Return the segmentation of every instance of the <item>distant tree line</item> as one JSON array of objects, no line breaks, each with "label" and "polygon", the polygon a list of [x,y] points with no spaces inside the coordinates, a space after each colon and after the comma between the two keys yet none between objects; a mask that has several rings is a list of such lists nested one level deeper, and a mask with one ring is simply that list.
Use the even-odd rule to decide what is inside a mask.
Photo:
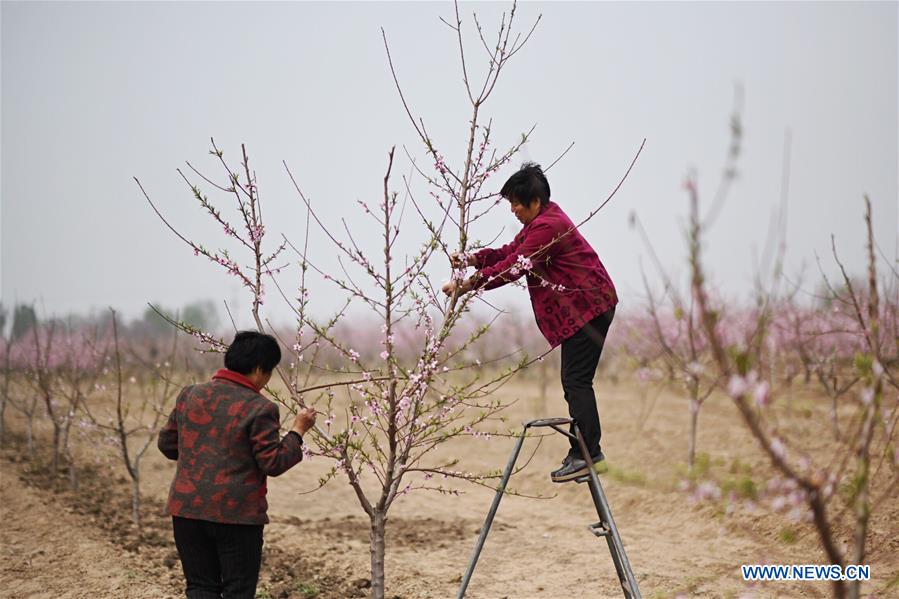
[{"label": "distant tree line", "polygon": [[[216,330],[222,323],[215,303],[211,300],[199,300],[187,304],[179,310],[167,308],[155,303],[145,309],[141,316],[130,321],[123,328],[125,334],[141,337],[158,337],[171,332],[173,325],[166,319],[177,320],[199,329],[208,330]],[[11,307],[7,306],[0,302],[0,337],[13,342],[18,341],[28,334],[40,320],[42,324],[49,324],[55,321],[59,323],[77,327],[108,326],[111,316],[107,310],[86,315],[73,313],[63,317],[56,316],[39,318],[33,303],[18,303]]]}]

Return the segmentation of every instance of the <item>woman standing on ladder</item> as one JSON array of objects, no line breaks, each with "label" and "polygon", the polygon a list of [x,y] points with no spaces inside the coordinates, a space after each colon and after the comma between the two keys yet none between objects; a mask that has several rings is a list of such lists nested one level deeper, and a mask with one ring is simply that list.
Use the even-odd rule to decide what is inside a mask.
[{"label": "woman standing on ladder", "polygon": [[[442,288],[445,294],[464,293],[480,288],[493,289],[514,281],[525,274],[538,328],[553,348],[561,344],[561,381],[570,416],[580,428],[594,464],[604,460],[600,445],[601,429],[593,386],[593,379],[618,300],[613,283],[597,254],[558,205],[550,200],[550,187],[540,165],[527,163],[502,186],[500,195],[510,202],[511,211],[524,226],[510,243],[499,248],[486,248],[470,255],[452,254],[451,263],[454,268],[473,267],[477,269],[472,276],[457,283],[456,277]],[[570,439],[571,447],[560,468],[550,473],[553,482],[565,482],[586,475],[589,467],[574,439]]]}]

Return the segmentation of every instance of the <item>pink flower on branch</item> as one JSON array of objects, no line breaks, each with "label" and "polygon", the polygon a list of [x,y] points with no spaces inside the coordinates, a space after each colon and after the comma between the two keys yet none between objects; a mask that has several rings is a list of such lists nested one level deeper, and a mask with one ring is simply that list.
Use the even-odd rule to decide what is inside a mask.
[{"label": "pink flower on branch", "polygon": [[755,386],[753,393],[756,405],[761,408],[763,407],[767,407],[770,401],[770,391],[768,381],[762,381]]}]

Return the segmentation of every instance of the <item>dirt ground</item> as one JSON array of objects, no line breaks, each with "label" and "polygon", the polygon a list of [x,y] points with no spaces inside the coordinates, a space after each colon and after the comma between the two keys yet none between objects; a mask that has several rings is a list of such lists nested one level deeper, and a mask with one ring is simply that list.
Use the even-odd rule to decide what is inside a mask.
[{"label": "dirt ground", "polygon": [[[611,469],[601,479],[644,597],[828,597],[828,582],[747,584],[740,576],[740,564],[804,564],[825,563],[814,529],[768,510],[760,497],[755,510],[744,500],[692,502],[683,486],[688,435],[687,402],[676,393],[634,384],[597,383],[603,430],[603,448]],[[46,481],[8,449],[3,452],[0,587],[3,597],[180,597],[181,574],[162,507],[175,466],[153,451],[143,465],[147,527],[140,545],[127,522],[127,487],[118,472],[104,467],[92,474],[95,495],[116,497],[99,512],[94,498],[51,491]],[[586,527],[597,519],[586,486],[573,483],[554,485],[547,476],[565,454],[566,440],[556,434],[526,441],[521,464],[536,450],[527,468],[512,478],[515,491],[544,499],[507,496],[503,500],[466,596],[474,598],[513,598],[622,597],[605,541],[590,534]],[[305,494],[330,467],[324,459],[314,458],[269,483],[270,518],[259,597],[364,597],[368,582],[368,525],[349,486],[337,479],[315,493]],[[459,497],[417,492],[400,499],[392,510],[388,526],[387,588],[389,597],[433,598],[454,597],[494,493],[486,488],[459,484]],[[712,396],[701,410],[698,446],[705,476],[723,483],[737,474],[744,483],[761,489],[772,473],[727,398]],[[899,596],[897,587],[886,588],[899,572],[899,500],[890,496],[875,515],[869,540],[872,581],[863,590],[878,597]],[[460,457],[459,469],[478,471],[502,468],[515,441],[507,438],[457,440],[443,446],[437,457]],[[505,386],[501,392],[521,399],[506,414],[509,425],[539,417],[564,415],[563,401],[553,396],[542,401],[537,384],[522,381]],[[789,428],[807,447],[826,449],[826,420],[816,412],[814,399],[797,392]]]},{"label": "dirt ground", "polygon": [[0,578],[3,597],[52,599],[66,597],[127,597],[152,599],[172,596],[166,589],[146,576],[139,556],[130,554],[109,541],[86,520],[75,515],[65,504],[18,479],[11,464],[4,462],[0,488],[0,521]]}]

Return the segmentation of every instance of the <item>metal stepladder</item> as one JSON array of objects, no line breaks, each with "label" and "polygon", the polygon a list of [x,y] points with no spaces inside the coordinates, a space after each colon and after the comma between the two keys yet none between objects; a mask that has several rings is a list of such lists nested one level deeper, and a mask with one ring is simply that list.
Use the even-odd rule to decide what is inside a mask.
[{"label": "metal stepladder", "polygon": [[[506,466],[496,493],[475,547],[469,564],[455,599],[463,599],[499,505],[529,429],[541,427],[548,427],[578,442],[582,454],[587,463],[593,463],[577,424],[571,418],[547,418],[526,422]],[[574,480],[578,483],[587,482],[600,521],[587,527],[596,537],[605,537],[622,589],[625,599],[642,599],[635,577],[616,526],[606,497],[594,468],[590,467],[587,474]],[[571,432],[559,428],[569,424]]]}]

